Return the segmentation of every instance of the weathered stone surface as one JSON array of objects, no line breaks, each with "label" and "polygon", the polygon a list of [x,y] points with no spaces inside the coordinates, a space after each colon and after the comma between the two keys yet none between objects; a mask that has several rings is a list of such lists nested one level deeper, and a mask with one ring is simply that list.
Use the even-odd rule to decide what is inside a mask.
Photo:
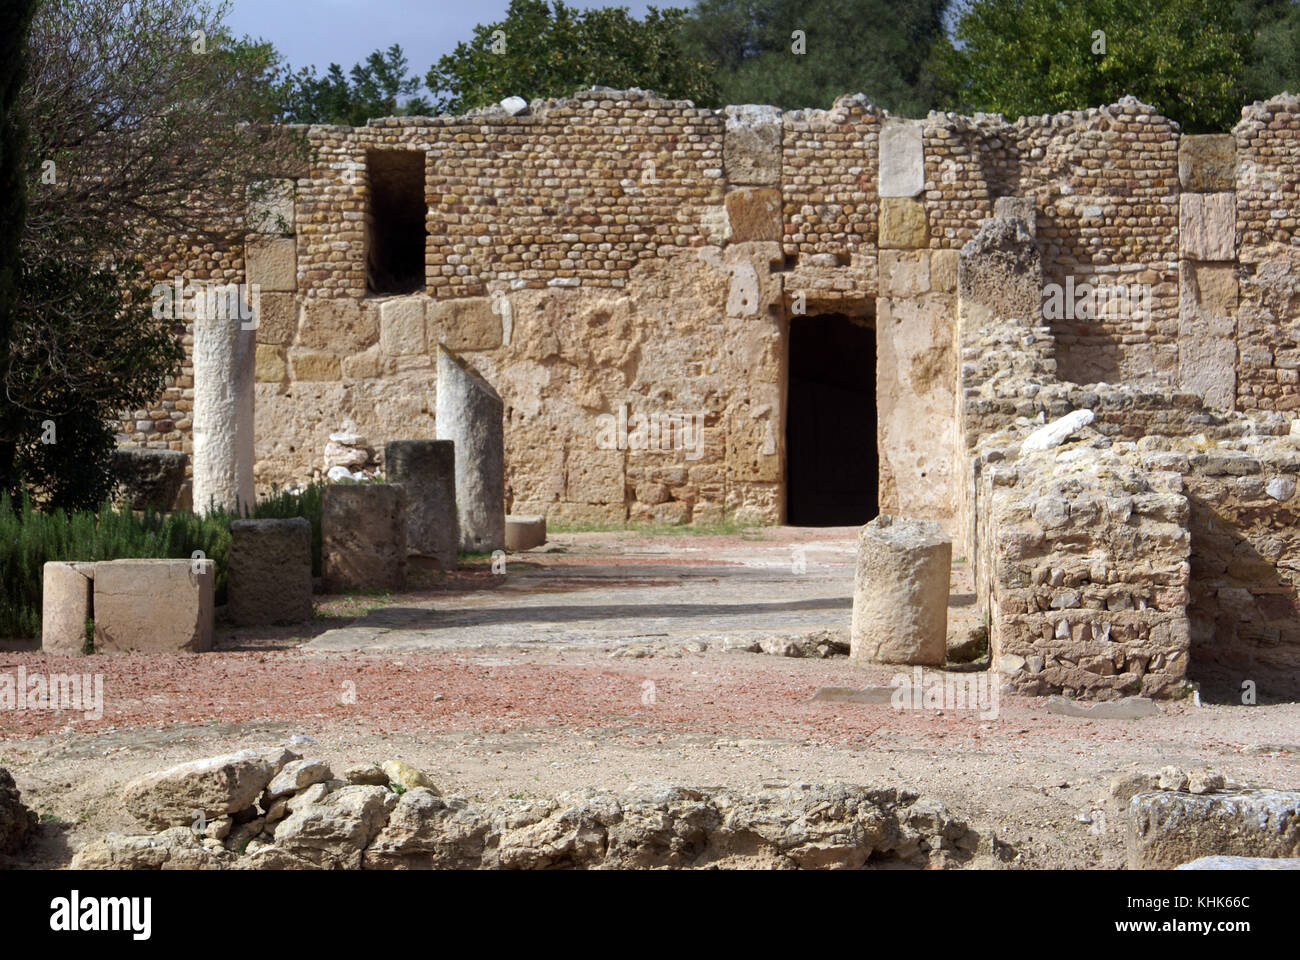
[{"label": "weathered stone surface", "polygon": [[888,663],[939,664],[945,663],[948,595],[951,564],[951,541],[936,523],[906,519],[883,514],[864,526],[859,536],[851,631],[851,654],[852,659]]},{"label": "weathered stone surface", "polygon": [[1022,454],[1047,450],[1059,446],[1084,427],[1092,423],[1094,416],[1093,410],[1081,409],[1073,411],[1058,419],[1037,429],[1026,437],[1020,448]]},{"label": "weathered stone surface", "polygon": [[963,246],[959,254],[958,275],[959,308],[962,323],[977,327],[990,317],[1014,318],[1028,324],[1039,324],[1042,312],[1042,260],[1036,244],[1021,221],[991,219],[981,222],[974,238]]},{"label": "weathered stone surface", "polygon": [[928,226],[924,204],[920,201],[904,197],[881,198],[878,232],[878,241],[880,248],[919,248],[928,244]]},{"label": "weathered stone surface", "polygon": [[457,565],[457,552],[460,540],[457,514],[455,464],[456,455],[454,442],[449,440],[398,440],[387,443],[384,451],[386,479],[391,483],[402,486],[406,493],[407,507],[407,548],[410,553],[436,559],[441,570],[454,570]]},{"label": "weathered stone surface", "polygon": [[1036,236],[1037,214],[1036,200],[1032,197],[999,197],[994,202],[994,217],[1001,219],[1015,219],[1021,221],[1031,237]]},{"label": "weathered stone surface", "polygon": [[359,352],[379,342],[380,333],[379,312],[373,303],[364,303],[352,297],[304,298],[301,307],[301,317],[295,342],[298,347],[339,355]]},{"label": "weathered stone surface", "polygon": [[13,854],[18,852],[35,832],[39,822],[36,813],[27,808],[21,801],[21,795],[10,772],[6,768],[0,767],[0,854]]},{"label": "weathered stone surface", "polygon": [[295,231],[294,199],[296,191],[294,181],[277,179],[250,184],[248,190],[247,226],[251,232],[273,235],[292,235]]},{"label": "weathered stone surface", "polygon": [[341,362],[337,355],[295,347],[290,349],[289,354],[293,376],[298,381],[336,381],[342,378]]},{"label": "weathered stone surface", "polygon": [[256,339],[258,343],[283,347],[292,344],[297,332],[298,303],[293,293],[284,292],[261,291],[251,299],[256,327]]},{"label": "weathered stone surface", "polygon": [[772,106],[749,105],[737,105],[725,107],[726,124],[723,145],[724,170],[728,183],[734,186],[770,186],[779,184],[782,166],[782,128],[780,111]]},{"label": "weathered stone surface", "polygon": [[113,456],[113,471],[121,490],[123,500],[131,509],[166,511],[176,509],[181,488],[184,483],[189,455],[181,451],[149,449],[118,449]]},{"label": "weathered stone surface", "polygon": [[436,424],[439,438],[452,441],[455,445],[456,500],[462,551],[489,552],[505,547],[504,437],[502,400],[492,385],[452,352],[440,345],[438,352]]},{"label": "weathered stone surface", "polygon": [[1183,190],[1206,193],[1235,190],[1236,138],[1230,134],[1192,135],[1183,134],[1179,141],[1178,162],[1180,184]]},{"label": "weathered stone surface", "polygon": [[302,517],[281,519],[234,520],[231,524],[231,540],[228,557],[228,615],[232,622],[243,625],[304,622],[312,617],[312,531],[310,521]]},{"label": "weathered stone surface", "polygon": [[1235,405],[1237,382],[1236,314],[1238,301],[1238,285],[1234,266],[1227,264],[1203,264],[1182,260],[1179,271],[1179,351],[1178,384],[1180,390],[1200,396],[1207,406],[1222,410],[1232,409]]},{"label": "weathered stone surface", "polygon": [[213,633],[215,566],[213,560],[122,559],[95,563],[93,598],[95,649],[97,653],[203,651],[211,649]]},{"label": "weathered stone surface", "polygon": [[267,344],[259,343],[256,348],[254,374],[256,382],[280,384],[288,377],[289,370],[286,350],[282,347]]},{"label": "weathered stone surface", "polygon": [[381,769],[389,782],[408,788],[423,788],[438,793],[437,789],[433,781],[424,773],[400,760],[388,760],[381,765]]},{"label": "weathered stone surface", "polygon": [[72,870],[176,870],[227,869],[233,865],[235,858],[218,844],[209,848],[188,826],[176,826],[153,835],[127,835],[112,833],[86,844],[73,857],[71,865]]},{"label": "weathered stone surface", "polygon": [[196,511],[203,512],[213,506],[234,511],[254,504],[255,332],[236,320],[200,316],[194,320],[193,362],[194,366],[193,437],[193,503]]},{"label": "weathered stone surface", "polygon": [[296,241],[292,238],[249,240],[246,246],[246,279],[249,284],[258,286],[264,292],[294,292],[297,287]]},{"label": "weathered stone surface", "polygon": [[1051,714],[1092,719],[1133,719],[1160,714],[1160,710],[1150,698],[1142,697],[1129,697],[1114,701],[1083,704],[1058,696],[1048,698],[1046,709]]},{"label": "weathered stone surface", "polygon": [[1178,870],[1300,870],[1300,858],[1279,858],[1222,856],[1205,856],[1172,868]]},{"label": "weathered stone surface", "polygon": [[390,783],[389,778],[377,764],[369,763],[364,763],[351,766],[343,772],[342,778],[350,784],[359,785],[386,786]]},{"label": "weathered stone surface", "polygon": [[333,779],[333,774],[328,763],[322,761],[307,759],[290,760],[269,782],[265,789],[265,798],[274,800],[305,789],[313,784],[320,783]]},{"label": "weathered stone surface", "polygon": [[397,796],[383,787],[348,785],[330,793],[318,802],[299,806],[276,827],[275,845],[283,851],[319,866],[357,870],[361,865],[362,853],[387,822],[389,815],[398,802]]},{"label": "weathered stone surface", "polygon": [[41,646],[44,652],[63,655],[79,655],[84,652],[87,638],[86,624],[92,617],[92,604],[93,581],[89,571],[85,572],[77,568],[91,565],[52,561],[44,563],[42,591]]},{"label": "weathered stone surface", "polygon": [[374,589],[401,589],[406,583],[407,557],[406,533],[407,527],[405,491],[397,484],[327,484],[323,494],[322,528],[323,546],[322,557],[324,585],[329,592]]},{"label": "weathered stone surface", "polygon": [[417,356],[427,354],[425,318],[427,299],[422,297],[412,297],[384,301],[380,307],[380,341],[383,353],[391,357]]},{"label": "weathered stone surface", "polygon": [[298,757],[284,750],[263,754],[246,749],[237,753],[195,760],[145,775],[129,782],[122,790],[122,803],[133,817],[150,828],[157,829],[191,824],[198,819],[201,812],[206,820],[213,820],[227,814],[235,814],[252,807],[272,779],[286,763]]},{"label": "weathered stone surface", "polygon": [[1135,795],[1128,804],[1126,837],[1127,865],[1130,869],[1168,869],[1205,856],[1227,856],[1289,858],[1300,857],[1300,791],[1252,790],[1239,792],[1196,795],[1178,792],[1163,792]]},{"label": "weathered stone surface", "polygon": [[[879,197],[884,198],[916,198],[925,188],[923,137],[923,126],[920,121],[889,118],[881,128],[879,146]],[[898,244],[902,246],[919,246],[922,244]]]},{"label": "weathered stone surface", "polygon": [[437,343],[452,351],[458,352],[494,349],[501,346],[503,341],[503,319],[501,314],[495,310],[492,299],[487,297],[472,297],[430,303],[428,310],[428,339],[431,345]]},{"label": "weathered stone surface", "polygon": [[730,238],[732,243],[778,241],[782,238],[782,203],[780,190],[772,188],[740,188],[730,190],[724,198],[729,222]]},{"label": "weathered stone surface", "polygon": [[546,519],[544,515],[530,515],[526,516],[506,516],[505,541],[507,550],[517,552],[531,549],[546,543]]},{"label": "weathered stone surface", "polygon": [[1180,193],[1179,229],[1180,233],[1180,254],[1187,258],[1211,261],[1231,261],[1236,257],[1236,193]]}]

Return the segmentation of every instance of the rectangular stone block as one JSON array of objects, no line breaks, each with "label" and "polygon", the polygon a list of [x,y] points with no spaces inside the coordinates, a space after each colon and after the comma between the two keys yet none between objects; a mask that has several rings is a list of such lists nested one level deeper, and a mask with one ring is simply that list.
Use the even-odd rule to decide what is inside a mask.
[{"label": "rectangular stone block", "polygon": [[407,509],[405,492],[400,485],[359,483],[355,484],[329,484],[324,489],[322,519],[323,554],[323,579],[326,591],[333,592],[404,588],[406,582],[407,560]]},{"label": "rectangular stone block", "polygon": [[122,559],[95,563],[93,601],[95,650],[99,653],[126,652],[202,652],[212,648],[213,634],[215,564],[212,560]]},{"label": "rectangular stone block", "polygon": [[279,293],[262,290],[259,295],[253,298],[254,321],[256,325],[256,339],[258,343],[286,346],[292,343],[297,331],[297,305],[296,296],[291,293]]},{"label": "rectangular stone block", "polygon": [[925,189],[924,157],[922,125],[919,121],[887,119],[882,127],[879,140],[879,197],[910,198],[918,196]]},{"label": "rectangular stone block", "polygon": [[274,235],[292,235],[295,231],[294,203],[295,185],[293,180],[268,180],[250,184],[247,190],[247,225],[250,232]]},{"label": "rectangular stone block", "polygon": [[285,348],[264,344],[257,344],[254,373],[256,382],[280,383],[286,378],[288,371]]},{"label": "rectangular stone block", "polygon": [[43,652],[62,655],[80,655],[85,651],[87,623],[92,617],[93,565],[54,561],[45,563],[43,569],[41,638]]},{"label": "rectangular stone block", "polygon": [[258,286],[264,292],[294,292],[297,288],[296,259],[296,240],[292,238],[250,239],[246,244],[246,258],[245,271],[247,283]]},{"label": "rectangular stone block", "polygon": [[383,302],[380,306],[380,342],[384,354],[393,357],[421,355],[427,353],[427,344],[425,322],[426,300],[422,298],[404,298]]},{"label": "rectangular stone block", "polygon": [[502,317],[494,308],[491,297],[474,297],[432,302],[429,306],[428,338],[431,346],[437,342],[454,352],[494,349],[502,345]]},{"label": "rectangular stone block", "polygon": [[1236,140],[1232,134],[1216,134],[1212,135],[1183,135],[1179,144],[1179,176],[1182,189],[1186,191],[1206,193],[1235,190]]},{"label": "rectangular stone block", "polygon": [[231,540],[228,557],[228,615],[232,622],[242,625],[294,623],[310,620],[312,615],[312,523],[303,517],[284,519],[256,519],[236,520],[231,523]]},{"label": "rectangular stone block", "polygon": [[291,347],[290,357],[293,379],[300,381],[335,381],[341,379],[342,373],[340,360],[338,356],[321,352]]},{"label": "rectangular stone block", "polygon": [[780,184],[782,164],[782,124],[779,110],[775,107],[755,105],[735,105],[724,108],[726,117],[723,150],[724,170],[728,183],[734,186],[770,186]]},{"label": "rectangular stone block", "polygon": [[1236,229],[1235,193],[1181,193],[1180,198],[1180,253],[1184,258],[1212,261],[1227,261],[1235,259]]},{"label": "rectangular stone block", "polygon": [[379,341],[379,327],[378,310],[353,298],[307,298],[302,305],[302,315],[296,342],[299,346],[341,354],[350,354],[362,351]]},{"label": "rectangular stone block", "polygon": [[732,243],[779,241],[782,237],[782,206],[781,191],[773,188],[738,188],[728,192],[724,198]]},{"label": "rectangular stone block", "polygon": [[878,242],[879,248],[919,248],[928,244],[928,225],[924,204],[918,200],[900,197],[881,198],[879,219]]},{"label": "rectangular stone block", "polygon": [[[617,504],[621,508],[625,501],[625,453],[619,449],[583,449],[579,447],[570,447],[566,467],[565,500],[573,503],[606,504]],[[594,433],[592,441],[594,447]]]}]

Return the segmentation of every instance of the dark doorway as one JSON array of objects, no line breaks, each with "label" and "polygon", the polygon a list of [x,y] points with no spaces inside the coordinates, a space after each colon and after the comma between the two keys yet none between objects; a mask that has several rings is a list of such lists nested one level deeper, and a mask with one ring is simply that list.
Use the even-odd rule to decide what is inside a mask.
[{"label": "dark doorway", "polygon": [[786,425],[787,478],[787,523],[799,526],[844,526],[865,524],[878,513],[878,476],[875,331],[867,322],[836,314],[792,318],[790,327],[788,397]]},{"label": "dark doorway", "polygon": [[381,294],[406,294],[422,290],[425,285],[425,249],[427,204],[425,198],[425,153],[421,151],[387,150],[367,152],[368,199],[367,228],[369,241],[367,252],[367,288],[369,292]]}]

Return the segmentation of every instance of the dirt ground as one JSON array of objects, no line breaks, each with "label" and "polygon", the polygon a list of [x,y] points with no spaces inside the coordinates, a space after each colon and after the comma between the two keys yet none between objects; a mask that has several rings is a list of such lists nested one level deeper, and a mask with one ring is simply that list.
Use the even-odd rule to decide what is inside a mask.
[{"label": "dirt ground", "polygon": [[[811,699],[821,687],[888,686],[898,669],[857,665],[845,658],[793,658],[746,651],[761,638],[848,632],[855,531],[776,528],[727,537],[615,533],[555,535],[543,552],[508,558],[506,574],[493,574],[486,558],[453,575],[415,570],[410,593],[318,599],[317,618],[305,627],[219,630],[218,651],[199,655],[51,657],[23,649],[0,653],[0,673],[91,673],[103,676],[103,716],[38,709],[0,712],[0,758],[45,826],[20,865],[63,866],[80,845],[108,831],[140,832],[116,797],[122,784],[136,775],[197,757],[288,742],[299,752],[339,764],[398,757],[428,772],[444,791],[478,799],[550,795],[582,786],[615,790],[646,781],[736,788],[816,780],[910,787],[935,798],[1017,850],[1012,867],[1120,867],[1123,857],[1123,821],[1107,790],[1112,776],[1169,765],[1214,767],[1240,783],[1295,789],[1300,771],[1300,704],[1198,706],[1191,700],[1161,703],[1159,715],[1129,720],[1092,720],[1048,714],[1045,699],[1000,696],[995,717],[961,709],[912,709]],[[950,633],[978,623],[965,560],[955,563]]]}]

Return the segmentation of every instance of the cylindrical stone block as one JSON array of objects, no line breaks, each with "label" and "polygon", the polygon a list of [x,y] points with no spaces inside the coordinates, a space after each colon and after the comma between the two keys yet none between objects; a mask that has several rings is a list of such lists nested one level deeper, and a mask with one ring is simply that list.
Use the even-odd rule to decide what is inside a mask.
[{"label": "cylindrical stone block", "polygon": [[859,536],[851,627],[851,658],[883,663],[938,665],[945,663],[947,620],[951,566],[951,541],[938,524],[882,514],[864,526]]},{"label": "cylindrical stone block", "polygon": [[546,540],[546,517],[541,515],[506,516],[506,549],[513,552],[525,551],[544,544]]},{"label": "cylindrical stone block", "polygon": [[255,330],[242,328],[246,325],[238,317],[220,316],[224,311],[199,310],[193,324],[193,361],[194,391],[192,431],[193,449],[193,508],[201,514],[213,507],[233,510],[252,507],[254,500],[254,382]]},{"label": "cylindrical stone block", "polygon": [[387,482],[403,486],[407,500],[407,553],[434,559],[441,570],[454,570],[457,565],[459,534],[456,505],[455,446],[451,440],[395,440],[385,444],[385,470]]},{"label": "cylindrical stone block", "polygon": [[461,549],[468,552],[485,553],[505,548],[505,502],[503,402],[493,387],[458,356],[439,344],[438,353],[436,428],[439,438],[453,441],[455,445],[456,498]]},{"label": "cylindrical stone block", "polygon": [[324,587],[330,592],[377,589],[403,589],[406,583],[407,555],[406,533],[407,529],[406,498],[403,487],[393,484],[328,484],[324,489],[322,507],[323,573]]},{"label": "cylindrical stone block", "polygon": [[304,622],[312,617],[312,525],[305,517],[281,519],[236,520],[231,523],[231,540],[228,556],[227,613],[232,622],[239,625],[254,625]]}]

